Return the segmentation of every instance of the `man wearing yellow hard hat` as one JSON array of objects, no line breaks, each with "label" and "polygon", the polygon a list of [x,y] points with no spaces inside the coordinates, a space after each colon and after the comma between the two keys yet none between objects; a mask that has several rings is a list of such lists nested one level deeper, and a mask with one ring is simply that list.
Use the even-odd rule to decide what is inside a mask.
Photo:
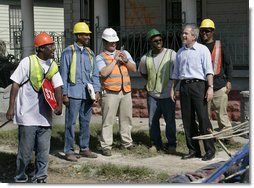
[{"label": "man wearing yellow hard hat", "polygon": [[[200,34],[202,43],[207,46],[211,53],[213,69],[214,71],[214,84],[213,82],[214,95],[212,101],[208,103],[209,112],[212,108],[216,115],[217,120],[218,124],[220,130],[232,127],[232,126],[227,113],[228,95],[231,90],[232,73],[233,69],[232,62],[229,54],[226,47],[222,45],[221,41],[215,39],[215,25],[212,19],[205,19],[201,22],[200,29]],[[222,140],[227,144],[233,144],[234,142],[233,138],[232,138]]]},{"label": "man wearing yellow hard hat", "polygon": [[[62,53],[60,65],[60,72],[63,79],[63,102],[66,107],[65,122],[65,140],[64,151],[66,160],[76,162],[78,158],[75,153],[74,149],[75,141],[75,135],[76,119],[79,114],[80,133],[79,142],[80,146],[79,155],[82,157],[95,158],[98,156],[89,149],[90,136],[90,132],[89,125],[92,114],[92,106],[94,102],[98,102],[100,95],[100,89],[101,87],[99,79],[99,72],[95,62],[95,56],[93,51],[88,47],[90,40],[90,34],[91,32],[88,26],[85,22],[79,22],[74,25],[73,32],[75,36],[75,42],[71,45],[64,49]],[[89,95],[91,91],[93,94]]]}]

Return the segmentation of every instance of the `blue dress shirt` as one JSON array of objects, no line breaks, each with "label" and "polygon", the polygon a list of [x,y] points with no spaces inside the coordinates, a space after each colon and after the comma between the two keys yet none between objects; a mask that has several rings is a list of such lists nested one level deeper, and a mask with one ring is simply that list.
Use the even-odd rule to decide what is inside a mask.
[{"label": "blue dress shirt", "polygon": [[194,79],[207,80],[207,74],[214,74],[213,71],[212,65],[211,54],[208,48],[205,46],[199,43],[195,42],[193,46],[194,47],[189,48],[185,47],[185,46],[179,49],[176,56],[176,61],[174,69],[172,76],[172,79],[177,80],[190,79]]},{"label": "blue dress shirt", "polygon": [[[74,45],[76,52],[76,84],[73,84],[69,82],[69,75],[70,67],[72,60],[72,49],[70,46],[64,49],[61,56],[60,69],[60,73],[62,77],[64,85],[63,86],[63,95],[67,95],[69,97],[77,99],[86,99],[88,94],[85,88],[86,88],[87,83],[91,83],[93,85],[95,92],[97,92],[101,90],[101,86],[99,78],[99,73],[98,68],[96,64],[95,57],[94,53],[92,51],[93,63],[93,67],[87,50],[88,49],[79,47],[75,41]],[[90,79],[90,74],[91,70],[93,72],[92,76]]]}]

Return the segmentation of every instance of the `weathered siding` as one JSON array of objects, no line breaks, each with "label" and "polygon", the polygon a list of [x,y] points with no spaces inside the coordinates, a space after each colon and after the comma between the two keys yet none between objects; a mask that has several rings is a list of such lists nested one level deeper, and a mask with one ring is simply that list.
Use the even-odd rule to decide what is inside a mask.
[{"label": "weathered siding", "polygon": [[223,40],[223,41],[228,47],[231,52],[232,61],[235,66],[247,66],[249,62],[249,41],[248,43],[249,37],[249,2],[246,0],[203,0],[203,18],[210,18],[215,21],[216,29],[216,33],[218,38]]},{"label": "weathered siding", "polygon": [[234,22],[248,23],[249,19],[249,2],[246,0],[233,0],[235,1],[229,0],[206,0],[206,14],[207,16],[211,16],[219,23],[232,22],[236,23]]},{"label": "weathered siding", "polygon": [[143,26],[148,26],[161,25],[165,23],[165,1],[163,0],[156,0],[158,1],[150,0],[127,0],[129,1],[125,1],[125,21],[124,25],[128,27]]},{"label": "weathered siding", "polygon": [[64,12],[63,8],[59,8],[43,7],[34,7],[34,27],[36,32],[44,31],[48,32],[50,31],[59,33],[64,31]]},{"label": "weathered siding", "polygon": [[[59,33],[64,32],[64,9],[62,8],[41,7],[34,7],[34,18],[35,24],[34,22],[35,31],[38,32],[44,31],[49,32],[55,32]],[[7,52],[13,54],[13,50],[10,50],[10,46],[9,25],[9,5],[0,5],[0,40],[3,40],[6,44]]]},{"label": "weathered siding", "polygon": [[9,33],[9,6],[7,5],[0,5],[0,40],[3,40],[6,44],[7,52],[9,52],[10,43],[9,40],[10,42]]}]

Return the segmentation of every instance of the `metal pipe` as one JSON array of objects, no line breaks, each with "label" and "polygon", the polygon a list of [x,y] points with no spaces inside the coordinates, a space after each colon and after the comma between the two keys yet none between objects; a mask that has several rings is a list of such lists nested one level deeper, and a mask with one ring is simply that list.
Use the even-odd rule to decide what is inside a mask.
[{"label": "metal pipe", "polygon": [[33,9],[34,1],[32,0],[21,0],[21,6],[22,24],[22,58],[23,58],[30,55],[34,53],[33,40],[34,42],[34,13]]}]

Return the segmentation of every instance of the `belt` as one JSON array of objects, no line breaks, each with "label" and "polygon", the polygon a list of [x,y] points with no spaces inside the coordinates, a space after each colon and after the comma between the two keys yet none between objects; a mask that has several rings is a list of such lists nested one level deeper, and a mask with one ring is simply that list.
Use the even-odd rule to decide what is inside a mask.
[{"label": "belt", "polygon": [[204,80],[196,79],[185,79],[180,81],[184,84],[187,84],[197,82],[204,82]]}]

